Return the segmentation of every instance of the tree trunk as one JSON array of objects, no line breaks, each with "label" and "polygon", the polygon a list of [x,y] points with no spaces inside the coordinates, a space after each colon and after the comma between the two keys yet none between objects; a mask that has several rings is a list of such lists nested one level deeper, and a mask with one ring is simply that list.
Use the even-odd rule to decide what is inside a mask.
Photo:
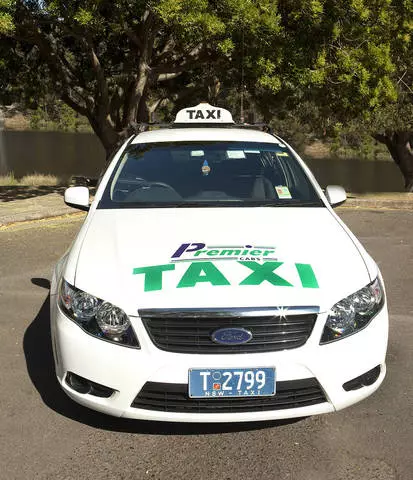
[{"label": "tree trunk", "polygon": [[407,192],[413,192],[413,132],[407,131],[386,131],[386,133],[373,135],[376,140],[386,145],[393,159],[403,175],[405,184],[405,188]]},{"label": "tree trunk", "polygon": [[5,175],[10,172],[8,172],[8,168],[6,156],[5,144],[4,131],[5,117],[2,109],[0,107],[0,175]]},{"label": "tree trunk", "polygon": [[108,160],[114,151],[127,137],[127,131],[116,131],[115,129],[107,119],[102,120],[102,119],[91,114],[92,115],[87,115],[91,126],[94,132],[101,142],[106,152],[106,160]]},{"label": "tree trunk", "polygon": [[132,134],[135,129],[136,123],[148,123],[150,119],[150,114],[153,114],[160,102],[156,102],[150,110],[147,98],[149,89],[146,87],[142,93],[140,100],[132,108],[134,111],[134,117],[130,116],[129,120],[125,119],[120,126],[116,126],[109,115],[103,116],[98,114],[96,110],[91,113],[87,112],[86,115],[94,132],[100,140],[106,152],[106,159],[108,160],[114,151],[118,149],[125,140]]}]

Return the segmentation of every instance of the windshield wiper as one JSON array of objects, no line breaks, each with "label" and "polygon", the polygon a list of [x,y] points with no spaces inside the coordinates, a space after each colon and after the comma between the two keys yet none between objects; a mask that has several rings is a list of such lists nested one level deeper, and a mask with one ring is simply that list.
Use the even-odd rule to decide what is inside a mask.
[{"label": "windshield wiper", "polygon": [[289,200],[288,202],[276,202],[261,204],[260,204],[256,206],[269,207],[317,207],[322,206],[324,205],[320,202],[306,202],[298,200],[292,200],[294,201]]},{"label": "windshield wiper", "polygon": [[212,201],[170,202],[119,202],[111,208],[126,208],[124,209],[133,208],[193,208],[200,207],[198,208],[217,207],[222,208],[226,207],[228,208],[233,207],[237,208],[240,207],[244,208],[253,207],[257,208],[264,207],[316,207],[323,206],[322,202],[303,202],[299,200],[290,200],[287,202],[276,202],[276,201],[265,203],[258,202],[237,200],[224,201],[210,200]]}]

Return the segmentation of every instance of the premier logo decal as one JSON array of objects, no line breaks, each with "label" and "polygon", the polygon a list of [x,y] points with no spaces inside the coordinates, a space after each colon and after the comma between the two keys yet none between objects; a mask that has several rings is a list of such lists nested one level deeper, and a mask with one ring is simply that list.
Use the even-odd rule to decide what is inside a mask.
[{"label": "premier logo decal", "polygon": [[184,243],[175,251],[171,258],[171,262],[176,263],[176,262],[225,260],[253,261],[268,260],[278,260],[274,257],[275,247],[261,246],[253,246],[248,244],[243,246],[208,246],[204,243]]}]

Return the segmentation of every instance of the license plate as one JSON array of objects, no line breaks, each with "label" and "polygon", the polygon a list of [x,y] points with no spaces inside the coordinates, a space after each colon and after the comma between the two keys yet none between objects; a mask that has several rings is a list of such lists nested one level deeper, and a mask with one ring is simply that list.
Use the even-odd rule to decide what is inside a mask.
[{"label": "license plate", "polygon": [[275,368],[271,367],[259,368],[253,368],[240,368],[208,369],[202,368],[189,370],[189,397],[194,398],[244,397],[261,396],[272,396],[276,393]]}]

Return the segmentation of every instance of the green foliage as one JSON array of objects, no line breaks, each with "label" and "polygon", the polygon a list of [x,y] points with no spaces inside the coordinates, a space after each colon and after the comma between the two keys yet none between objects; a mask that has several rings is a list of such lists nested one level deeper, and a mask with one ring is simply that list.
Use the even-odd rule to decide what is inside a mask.
[{"label": "green foliage", "polygon": [[86,118],[81,116],[75,112],[68,106],[62,102],[52,98],[48,98],[48,102],[42,102],[36,109],[29,111],[30,127],[35,130],[57,131],[72,132],[90,132],[91,128]]},{"label": "green foliage", "polygon": [[74,16],[74,20],[78,22],[79,24],[83,26],[87,26],[91,24],[92,23],[94,18],[93,11],[84,9],[85,8],[79,8]]},{"label": "green foliage", "polygon": [[[412,128],[413,108],[413,2],[409,0],[212,0],[64,0],[0,0],[0,102],[20,101],[33,109],[32,124],[43,128],[82,129],[86,117],[108,151],[126,136],[133,121],[147,121],[156,107],[162,119],[171,119],[178,108],[204,100],[230,108],[236,118],[240,116],[241,91],[246,111],[256,111],[288,133],[294,128],[303,130],[303,141],[310,138],[311,132],[336,138],[354,138],[348,132],[348,125],[357,125],[367,133],[390,128]],[[52,109],[50,98],[61,99]]]},{"label": "green foliage", "polygon": [[369,135],[368,130],[360,129],[360,125],[357,121],[345,127],[336,128],[336,136],[329,139],[328,142],[332,156],[340,158],[356,158],[371,161],[391,161],[391,157],[385,146],[375,141],[371,135]]},{"label": "green foliage", "polygon": [[0,32],[5,33],[12,33],[14,29],[14,25],[12,17],[8,14],[3,12],[0,12]]},{"label": "green foliage", "polygon": [[0,34],[12,34],[14,30],[14,22],[13,17],[15,0],[0,0]]},{"label": "green foliage", "polygon": [[[108,149],[127,135],[131,122],[148,119],[153,104],[171,101],[178,105],[181,100],[197,102],[233,88],[254,89],[256,85],[272,93],[279,92],[282,83],[279,68],[283,54],[284,33],[281,24],[281,17],[276,0],[224,0],[220,2],[205,0],[160,0],[148,2],[143,0],[77,0],[73,1],[53,0],[16,2],[1,0],[9,23],[0,30],[1,39],[11,43],[13,51],[0,54],[0,66],[14,73],[3,80],[5,91],[12,92],[15,98],[35,108],[38,101],[50,94],[57,96],[83,116],[87,116],[94,130]],[[33,122],[39,124],[44,121],[36,113]],[[242,63],[245,69],[244,80],[240,74]],[[13,63],[17,56],[20,62]]]}]

